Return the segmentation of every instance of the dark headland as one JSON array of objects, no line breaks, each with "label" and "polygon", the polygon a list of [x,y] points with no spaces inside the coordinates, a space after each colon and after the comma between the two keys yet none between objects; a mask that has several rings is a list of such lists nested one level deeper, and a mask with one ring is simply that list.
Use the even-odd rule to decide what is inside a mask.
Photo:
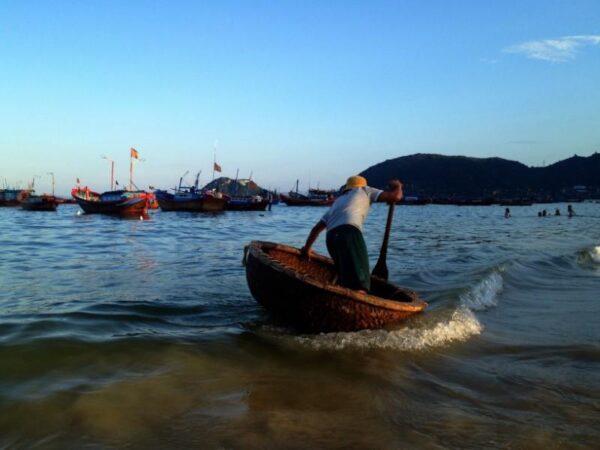
[{"label": "dark headland", "polygon": [[482,158],[433,154],[417,154],[390,159],[372,166],[362,172],[372,186],[383,188],[390,179],[397,178],[404,182],[406,195],[420,201],[445,203],[458,201],[490,203],[500,202],[555,201],[578,201],[590,198],[600,198],[600,152],[587,157],[574,156],[544,167],[529,167],[519,162],[496,157]]}]

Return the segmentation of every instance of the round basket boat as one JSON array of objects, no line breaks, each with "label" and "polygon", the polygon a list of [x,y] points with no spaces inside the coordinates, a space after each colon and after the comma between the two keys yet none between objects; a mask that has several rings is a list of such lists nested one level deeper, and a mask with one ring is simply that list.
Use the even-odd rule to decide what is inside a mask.
[{"label": "round basket boat", "polygon": [[413,315],[421,312],[427,307],[427,303],[420,299],[415,291],[396,286],[376,277],[371,278],[371,291],[368,295],[337,285],[335,268],[331,259],[320,255],[314,255],[309,259],[301,257],[299,250],[289,246],[269,242],[253,241],[245,249],[244,259],[248,284],[253,297],[268,310],[303,331],[314,332],[351,331],[382,328],[398,323]]}]

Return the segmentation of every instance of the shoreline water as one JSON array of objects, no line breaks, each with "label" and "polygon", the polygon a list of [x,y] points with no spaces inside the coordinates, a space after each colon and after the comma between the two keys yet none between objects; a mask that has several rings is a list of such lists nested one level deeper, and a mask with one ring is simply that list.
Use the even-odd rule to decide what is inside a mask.
[{"label": "shoreline water", "polygon": [[[595,299],[600,287],[598,204],[579,204],[576,218],[536,218],[536,206],[515,208],[511,220],[502,218],[502,208],[434,206],[397,209],[388,258],[392,281],[419,291],[431,305],[426,313],[393,330],[301,336],[275,323],[249,296],[240,262],[242,245],[253,239],[274,240],[300,246],[310,226],[325,210],[276,208],[270,213],[225,213],[214,215],[155,212],[144,222],[75,214],[75,206],[42,217],[17,210],[0,209],[0,244],[5,254],[0,263],[0,445],[11,447],[147,446],[262,447],[337,447],[382,448],[416,446],[469,447],[586,447],[598,440],[599,349],[600,309]],[[365,226],[368,249],[374,264],[380,241],[385,208],[374,207]],[[315,250],[325,253],[321,240]]]}]

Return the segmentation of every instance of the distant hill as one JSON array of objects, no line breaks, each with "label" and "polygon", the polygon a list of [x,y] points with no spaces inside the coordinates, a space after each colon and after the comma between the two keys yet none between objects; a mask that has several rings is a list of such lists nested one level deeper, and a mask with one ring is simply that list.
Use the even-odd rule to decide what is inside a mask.
[{"label": "distant hill", "polygon": [[577,185],[585,185],[588,191],[600,192],[600,153],[595,153],[588,157],[574,156],[545,167],[529,167],[519,162],[498,158],[478,158],[459,156],[449,156],[434,154],[415,154],[385,161],[370,167],[360,174],[367,178],[370,186],[383,188],[391,178],[398,178],[404,182],[406,194],[424,196],[504,197],[532,196],[542,193],[556,196],[571,190]]},{"label": "distant hill", "polygon": [[203,189],[216,189],[221,192],[231,196],[242,196],[263,195],[267,195],[268,191],[256,184],[253,180],[245,179],[240,179],[236,180],[226,177],[219,177],[207,184]]}]

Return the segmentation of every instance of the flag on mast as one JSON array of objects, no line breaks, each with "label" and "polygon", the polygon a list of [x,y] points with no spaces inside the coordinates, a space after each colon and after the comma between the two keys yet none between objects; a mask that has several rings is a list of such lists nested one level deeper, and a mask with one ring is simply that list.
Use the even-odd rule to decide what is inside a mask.
[{"label": "flag on mast", "polygon": [[213,170],[220,173],[222,172],[222,169],[220,165],[215,162],[214,163]]},{"label": "flag on mast", "polygon": [[133,148],[130,148],[130,154],[131,158],[139,159],[139,155],[137,150]]}]

